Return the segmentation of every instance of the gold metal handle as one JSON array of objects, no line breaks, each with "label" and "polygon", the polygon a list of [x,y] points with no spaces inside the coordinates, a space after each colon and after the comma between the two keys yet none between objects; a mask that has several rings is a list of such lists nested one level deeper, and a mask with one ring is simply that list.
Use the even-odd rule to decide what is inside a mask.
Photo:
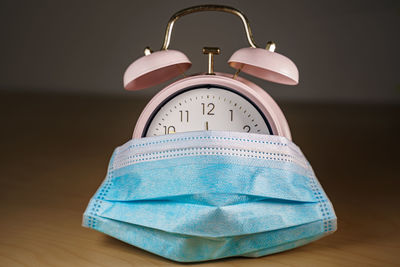
[{"label": "gold metal handle", "polygon": [[235,15],[239,17],[243,23],[248,41],[251,47],[256,48],[257,46],[254,41],[253,37],[248,20],[244,14],[238,10],[234,8],[228,6],[218,5],[198,5],[200,6],[195,6],[184,9],[175,13],[170,19],[167,25],[164,41],[163,45],[161,49],[163,50],[167,50],[169,46],[173,27],[175,22],[180,18],[186,15],[198,12],[205,11],[216,11],[230,13]]}]

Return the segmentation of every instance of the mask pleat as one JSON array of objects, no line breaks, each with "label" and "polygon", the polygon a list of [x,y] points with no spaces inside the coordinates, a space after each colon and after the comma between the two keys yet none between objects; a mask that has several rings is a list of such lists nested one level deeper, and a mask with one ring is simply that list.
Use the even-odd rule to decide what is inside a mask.
[{"label": "mask pleat", "polygon": [[153,199],[205,193],[238,194],[305,202],[315,202],[316,200],[312,191],[309,178],[304,175],[305,171],[301,174],[292,170],[294,164],[286,163],[275,163],[274,169],[266,166],[256,166],[248,165],[247,162],[254,159],[240,159],[240,165],[236,156],[199,156],[182,158],[178,161],[168,160],[163,160],[161,168],[148,170],[148,163],[139,163],[115,174],[105,200],[126,201]]}]

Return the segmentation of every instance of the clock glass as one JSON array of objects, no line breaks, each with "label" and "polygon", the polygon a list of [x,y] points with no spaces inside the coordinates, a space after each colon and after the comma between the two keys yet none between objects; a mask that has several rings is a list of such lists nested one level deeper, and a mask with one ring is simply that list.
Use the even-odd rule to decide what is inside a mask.
[{"label": "clock glass", "polygon": [[264,134],[272,134],[271,128],[266,118],[253,103],[244,96],[229,88],[212,85],[204,85],[193,88],[186,89],[166,100],[154,113],[150,120],[143,136],[148,137],[175,133],[180,132],[211,130],[245,132]]}]

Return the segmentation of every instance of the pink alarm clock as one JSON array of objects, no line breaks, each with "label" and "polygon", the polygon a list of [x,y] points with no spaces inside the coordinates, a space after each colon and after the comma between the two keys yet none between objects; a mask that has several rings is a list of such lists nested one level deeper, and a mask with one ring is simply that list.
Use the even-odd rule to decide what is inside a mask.
[{"label": "pink alarm clock", "polygon": [[[145,55],[135,61],[129,66],[124,75],[124,87],[128,90],[138,90],[147,88],[181,75],[185,76],[166,87],[153,97],[144,109],[139,118],[133,133],[133,138],[139,138],[191,131],[212,130],[245,132],[272,135],[279,135],[291,139],[290,130],[284,115],[278,105],[262,88],[238,75],[241,71],[265,80],[283,84],[292,85],[298,84],[298,70],[294,63],[286,57],[275,52],[275,46],[274,42],[268,42],[266,49],[258,48],[254,41],[247,18],[238,10],[227,6],[211,5],[203,5],[188,8],[175,13],[168,23],[163,46],[160,51],[152,52],[149,48],[145,48]],[[189,76],[183,74],[191,67],[191,62],[182,52],[174,50],[168,50],[174,23],[182,16],[201,11],[221,11],[236,15],[242,20],[250,47],[240,49],[233,54],[227,63],[237,71],[233,74],[215,73],[213,67],[214,55],[219,54],[221,49],[214,47],[203,47],[203,53],[208,55],[208,72]]]}]

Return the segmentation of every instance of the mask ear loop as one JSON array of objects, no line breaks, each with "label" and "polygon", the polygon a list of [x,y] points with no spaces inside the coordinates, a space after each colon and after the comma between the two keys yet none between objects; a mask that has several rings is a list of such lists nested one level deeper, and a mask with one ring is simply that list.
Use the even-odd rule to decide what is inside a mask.
[{"label": "mask ear loop", "polygon": [[163,44],[161,50],[167,50],[169,46],[171,38],[173,27],[175,22],[180,18],[186,15],[199,12],[206,11],[215,11],[229,13],[238,16],[241,20],[243,24],[247,38],[250,47],[256,48],[259,47],[255,44],[251,30],[248,19],[246,17],[242,12],[234,8],[228,6],[218,5],[198,5],[200,6],[195,6],[184,9],[175,13],[170,19],[167,25]]}]

